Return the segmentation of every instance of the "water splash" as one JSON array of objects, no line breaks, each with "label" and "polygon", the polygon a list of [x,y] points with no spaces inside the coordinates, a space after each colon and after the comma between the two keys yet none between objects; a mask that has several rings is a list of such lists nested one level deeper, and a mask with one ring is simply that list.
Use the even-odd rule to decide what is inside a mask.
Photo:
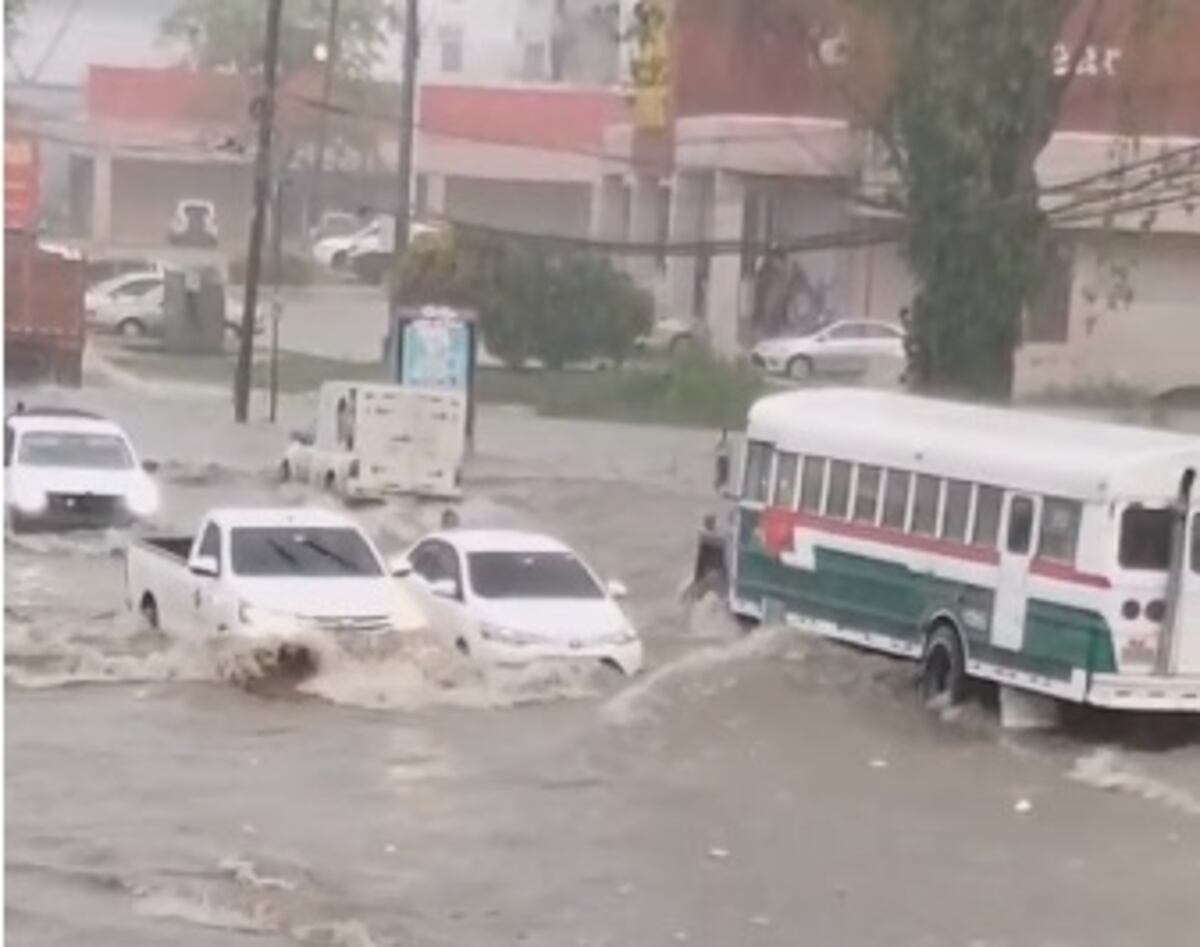
[{"label": "water splash", "polygon": [[1101,748],[1077,758],[1067,777],[1085,785],[1111,792],[1124,793],[1157,803],[1191,816],[1200,816],[1200,797],[1184,788],[1167,783],[1144,772],[1124,754],[1110,747]]}]

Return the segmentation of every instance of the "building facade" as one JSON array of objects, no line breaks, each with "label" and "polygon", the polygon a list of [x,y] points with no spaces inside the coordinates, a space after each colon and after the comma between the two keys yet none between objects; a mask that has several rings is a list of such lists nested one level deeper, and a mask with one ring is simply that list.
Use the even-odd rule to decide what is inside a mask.
[{"label": "building facade", "polygon": [[[891,182],[865,114],[882,99],[888,81],[870,24],[834,0],[813,0],[813,15],[799,34],[794,21],[774,22],[770,2],[749,6],[662,0],[668,23],[665,116],[635,109],[635,123],[610,128],[595,191],[592,231],[601,239],[672,245],[671,253],[630,255],[629,269],[655,293],[661,315],[698,322],[718,350],[733,356],[756,338],[782,329],[797,331],[830,317],[897,318],[914,297],[914,280],[883,218],[866,199]],[[1028,315],[1017,367],[1017,393],[1116,385],[1158,392],[1200,383],[1200,219],[1181,199],[1158,209],[1150,227],[1144,215],[1065,215],[1056,235],[1051,284]],[[1068,189],[1075,199],[1103,201],[1101,172],[1128,164],[1155,166],[1155,156],[1187,155],[1200,142],[1200,66],[1189,52],[1200,38],[1200,8],[1180,7],[1149,50],[1136,47],[1129,3],[1115,3],[1089,42],[1062,111],[1058,130],[1041,156],[1037,170],[1051,209],[1056,189]],[[1058,71],[1082,24],[1073,23],[1048,68]],[[783,290],[772,291],[762,275],[768,269],[782,274]],[[772,258],[772,246],[785,248],[785,263]],[[853,84],[855,109],[848,107],[847,87]]]}]

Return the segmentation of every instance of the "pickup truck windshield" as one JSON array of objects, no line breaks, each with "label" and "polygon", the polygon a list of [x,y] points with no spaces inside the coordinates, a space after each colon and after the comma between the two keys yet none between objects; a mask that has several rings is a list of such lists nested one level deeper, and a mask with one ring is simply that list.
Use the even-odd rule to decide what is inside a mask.
[{"label": "pickup truck windshield", "polygon": [[123,439],[115,435],[68,432],[30,431],[21,436],[17,462],[29,466],[124,470],[133,467],[132,456]]},{"label": "pickup truck windshield", "polygon": [[231,533],[232,571],[236,575],[250,577],[376,577],[382,575],[381,567],[365,540],[356,530],[345,528],[281,528],[234,528]]}]

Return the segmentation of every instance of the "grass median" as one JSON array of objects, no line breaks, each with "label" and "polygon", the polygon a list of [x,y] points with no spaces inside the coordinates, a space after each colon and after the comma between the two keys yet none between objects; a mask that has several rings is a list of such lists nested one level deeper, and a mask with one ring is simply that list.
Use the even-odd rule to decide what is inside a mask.
[{"label": "grass median", "polygon": [[[545,416],[712,428],[742,426],[751,403],[766,391],[762,377],[748,365],[729,363],[701,351],[692,351],[675,358],[634,363],[621,368],[590,371],[564,371],[481,369],[477,377],[477,392],[480,403],[527,406]],[[121,370],[146,380],[225,387],[233,385],[234,355],[175,355],[147,348],[114,347],[104,352],[104,359]],[[381,364],[348,361],[283,351],[279,357],[279,390],[286,395],[315,391],[325,380],[387,382]],[[265,390],[269,383],[269,365],[261,353],[256,353],[252,386]]]}]

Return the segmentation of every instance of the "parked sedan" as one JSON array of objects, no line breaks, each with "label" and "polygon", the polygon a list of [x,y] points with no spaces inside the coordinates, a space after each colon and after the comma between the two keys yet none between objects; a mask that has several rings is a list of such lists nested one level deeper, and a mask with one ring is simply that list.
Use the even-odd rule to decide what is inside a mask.
[{"label": "parked sedan", "polygon": [[904,333],[899,327],[885,322],[869,320],[840,320],[806,336],[773,338],[758,343],[752,351],[752,362],[772,374],[785,375],[796,380],[803,380],[816,375],[836,375],[861,374],[875,361],[895,361],[899,366],[905,359]]},{"label": "parked sedan", "polygon": [[433,624],[455,647],[487,664],[518,666],[547,661],[595,662],[611,666],[630,676],[638,672],[643,664],[642,641],[616,601],[626,593],[619,583],[601,583],[592,570],[565,544],[546,536],[527,532],[454,529],[426,536],[392,566],[417,596]]},{"label": "parked sedan", "polygon": [[117,333],[128,336],[144,336],[161,332],[163,323],[164,277],[161,270],[148,270],[140,272],[128,273],[105,280],[89,288],[85,295],[85,314],[88,327],[96,331]]}]

